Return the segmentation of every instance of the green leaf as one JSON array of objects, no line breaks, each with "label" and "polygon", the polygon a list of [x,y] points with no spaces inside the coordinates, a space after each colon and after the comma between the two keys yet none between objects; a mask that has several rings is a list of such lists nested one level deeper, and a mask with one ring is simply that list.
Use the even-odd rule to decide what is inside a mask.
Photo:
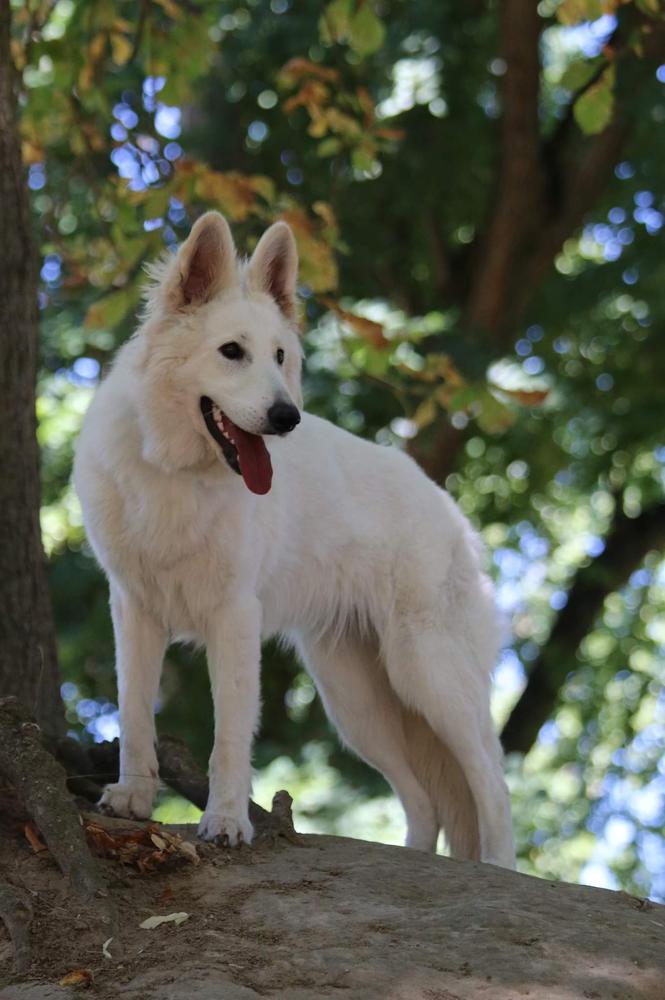
[{"label": "green leaf", "polygon": [[575,92],[586,86],[597,72],[600,66],[606,61],[603,56],[598,56],[592,59],[584,59],[576,60],[569,64],[563,73],[559,81],[560,86],[570,91]]},{"label": "green leaf", "polygon": [[662,0],[635,0],[635,3],[638,8],[648,15],[657,16],[663,16],[664,13],[662,4]]},{"label": "green leaf", "polygon": [[556,15],[559,22],[565,25],[575,25],[584,21],[592,21],[609,12],[605,9],[608,5],[601,0],[563,0],[556,11]]},{"label": "green leaf", "polygon": [[88,310],[85,317],[85,326],[89,328],[114,328],[126,315],[135,302],[135,294],[133,288],[123,288],[104,297],[91,305]]},{"label": "green leaf", "polygon": [[348,34],[353,5],[353,0],[334,0],[325,7],[319,21],[319,33],[321,40],[324,44],[330,44],[342,41]]},{"label": "green leaf", "polygon": [[341,142],[339,138],[332,136],[334,137],[329,137],[320,142],[317,148],[317,155],[320,157],[326,157],[334,155],[341,149]]},{"label": "green leaf", "polygon": [[422,401],[417,408],[411,419],[412,419],[419,431],[434,422],[437,416],[437,406],[433,396],[429,396]]},{"label": "green leaf", "polygon": [[616,73],[614,65],[611,65],[601,76],[575,103],[573,110],[575,119],[580,128],[585,134],[590,135],[602,132],[611,121],[614,109],[614,85]]},{"label": "green leaf", "polygon": [[477,417],[478,426],[485,432],[490,434],[501,433],[508,429],[515,421],[515,414],[502,402],[486,389],[479,391],[477,402],[479,406]]},{"label": "green leaf", "polygon": [[366,148],[361,146],[353,150],[351,157],[352,164],[355,169],[364,173],[370,172],[374,163],[374,156]]},{"label": "green leaf", "polygon": [[380,49],[383,44],[385,36],[385,27],[383,23],[373,10],[369,2],[364,2],[351,20],[348,33],[350,46],[356,53],[362,57],[368,56]]}]

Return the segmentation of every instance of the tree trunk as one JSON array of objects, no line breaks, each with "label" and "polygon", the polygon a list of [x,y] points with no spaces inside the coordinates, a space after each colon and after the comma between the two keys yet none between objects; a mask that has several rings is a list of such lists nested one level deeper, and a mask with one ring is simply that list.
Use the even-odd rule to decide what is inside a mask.
[{"label": "tree trunk", "polygon": [[39,523],[40,489],[35,410],[35,386],[38,348],[37,261],[30,231],[30,212],[16,117],[16,76],[10,50],[11,14],[9,0],[0,0],[0,212],[3,258],[0,277],[0,693],[16,695],[28,707],[43,728],[52,733],[64,730],[64,718],[59,691],[55,635]]}]

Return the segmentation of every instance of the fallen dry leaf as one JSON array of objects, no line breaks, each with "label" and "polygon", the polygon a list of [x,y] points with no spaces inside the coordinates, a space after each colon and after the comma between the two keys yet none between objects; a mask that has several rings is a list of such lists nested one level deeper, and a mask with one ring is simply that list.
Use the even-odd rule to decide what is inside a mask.
[{"label": "fallen dry leaf", "polygon": [[192,864],[199,864],[200,859],[195,846],[189,842],[185,841],[181,841],[177,846],[177,848],[181,854],[185,856]]},{"label": "fallen dry leaf", "polygon": [[93,980],[93,975],[88,969],[76,969],[67,974],[59,981],[59,985],[63,987],[71,987],[81,989],[91,987]]},{"label": "fallen dry leaf", "polygon": [[48,848],[45,843],[41,840],[40,834],[35,826],[32,822],[29,822],[24,825],[24,834],[35,854],[39,854],[48,853]]},{"label": "fallen dry leaf", "polygon": [[139,924],[140,928],[147,929],[154,929],[162,924],[171,922],[178,925],[189,919],[189,914],[185,912],[177,912],[162,916],[156,915],[148,918]]},{"label": "fallen dry leaf", "polygon": [[86,819],[85,831],[89,846],[97,856],[108,858],[133,867],[143,873],[147,873],[173,866],[186,861],[193,864],[198,864],[200,859],[195,847],[177,835],[170,834],[154,823],[135,829],[110,832],[100,824]]}]

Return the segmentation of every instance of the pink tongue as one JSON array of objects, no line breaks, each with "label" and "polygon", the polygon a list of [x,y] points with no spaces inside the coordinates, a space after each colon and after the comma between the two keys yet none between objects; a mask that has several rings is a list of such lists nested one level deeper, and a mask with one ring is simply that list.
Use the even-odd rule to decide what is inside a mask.
[{"label": "pink tongue", "polygon": [[253,493],[261,495],[268,493],[271,487],[272,475],[272,467],[270,457],[262,437],[247,432],[228,421],[232,426],[231,434],[238,452],[239,463],[242,476],[246,485]]}]

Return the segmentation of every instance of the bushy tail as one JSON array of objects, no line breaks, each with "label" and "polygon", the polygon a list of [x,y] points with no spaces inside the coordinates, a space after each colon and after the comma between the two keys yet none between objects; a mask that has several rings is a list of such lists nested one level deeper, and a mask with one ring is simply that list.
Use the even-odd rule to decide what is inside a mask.
[{"label": "bushy tail", "polygon": [[435,807],[437,819],[444,832],[451,855],[457,859],[480,860],[480,840],[476,807],[469,785],[457,760],[450,750],[434,732],[426,720],[417,712],[400,705],[408,755],[409,763],[416,777],[429,796]]}]

